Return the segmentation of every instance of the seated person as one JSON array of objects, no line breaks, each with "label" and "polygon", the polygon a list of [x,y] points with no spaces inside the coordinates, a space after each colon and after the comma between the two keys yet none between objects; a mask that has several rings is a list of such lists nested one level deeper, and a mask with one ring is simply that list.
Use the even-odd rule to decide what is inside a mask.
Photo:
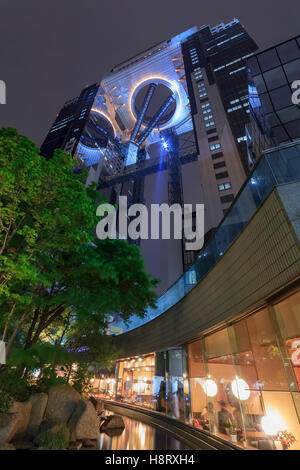
[{"label": "seated person", "polygon": [[212,402],[208,402],[207,406],[206,406],[201,414],[201,417],[203,421],[203,429],[215,433],[217,432],[217,414],[215,410],[214,411],[214,406]]},{"label": "seated person", "polygon": [[228,428],[228,423],[233,425],[233,418],[231,413],[227,410],[227,406],[225,402],[221,401],[220,403],[221,409],[218,413],[218,424],[219,432],[225,434],[226,434],[226,428]]}]

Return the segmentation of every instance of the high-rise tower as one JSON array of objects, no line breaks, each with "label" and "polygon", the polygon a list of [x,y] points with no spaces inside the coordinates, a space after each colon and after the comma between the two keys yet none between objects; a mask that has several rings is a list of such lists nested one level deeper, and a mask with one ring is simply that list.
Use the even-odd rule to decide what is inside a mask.
[{"label": "high-rise tower", "polygon": [[[245,178],[243,151],[240,144],[244,142],[244,124],[249,119],[247,97],[248,82],[244,62],[246,57],[251,55],[256,46],[237,19],[227,24],[221,24],[213,28],[205,26],[199,29],[195,27],[157,45],[116,66],[102,78],[100,84],[92,86],[87,96],[92,98],[88,105],[81,106],[77,119],[84,117],[79,125],[73,121],[65,130],[61,127],[63,136],[54,142],[49,136],[74,117],[73,110],[63,108],[65,114],[59,116],[63,121],[56,121],[42,147],[42,151],[49,158],[49,145],[58,146],[72,153],[77,160],[79,167],[89,167],[88,183],[96,180],[100,192],[107,195],[109,202],[116,204],[120,195],[127,196],[128,205],[138,202],[145,204],[148,209],[153,204],[205,204],[205,231],[208,236],[220,222],[233,200]],[[195,259],[196,253],[186,251],[181,240],[151,240],[140,240],[140,248],[149,272],[161,280],[159,293],[169,287]]]}]

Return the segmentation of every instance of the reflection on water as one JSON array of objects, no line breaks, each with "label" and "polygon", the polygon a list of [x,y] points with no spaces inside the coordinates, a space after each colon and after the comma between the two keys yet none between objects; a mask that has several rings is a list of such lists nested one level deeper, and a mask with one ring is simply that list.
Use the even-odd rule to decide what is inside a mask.
[{"label": "reflection on water", "polygon": [[119,435],[109,436],[105,433],[100,433],[98,440],[98,449],[103,450],[190,450],[190,448],[167,434],[141,422],[123,416],[125,427]]}]

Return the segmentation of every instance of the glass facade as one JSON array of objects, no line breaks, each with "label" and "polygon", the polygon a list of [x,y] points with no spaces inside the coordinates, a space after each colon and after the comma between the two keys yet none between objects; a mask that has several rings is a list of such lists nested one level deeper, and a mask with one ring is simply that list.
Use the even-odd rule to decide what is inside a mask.
[{"label": "glass facade", "polygon": [[[288,142],[300,138],[300,110],[298,105],[292,103],[292,93],[293,95],[292,83],[296,80],[300,80],[300,36],[290,40],[263,52],[257,54],[249,59],[248,62],[254,86],[258,93],[264,115],[266,127],[271,130],[271,137],[277,145],[283,142]],[[251,111],[255,118],[261,121],[261,118],[257,114],[257,107],[250,107]]]},{"label": "glass facade", "polygon": [[129,330],[137,327],[147,322],[164,313],[186,295],[206,274],[218,261],[223,255],[231,244],[240,233],[254,214],[276,185],[295,181],[300,179],[300,140],[296,142],[268,150],[263,156],[253,171],[250,177],[244,185],[240,193],[228,211],[214,234],[207,242],[199,253],[195,263],[162,295],[157,299],[157,309],[149,309],[144,319],[133,317],[129,328],[125,326],[124,331]]},{"label": "glass facade", "polygon": [[123,401],[144,406],[151,408],[154,408],[153,393],[153,384],[155,372],[155,357],[153,353],[149,355],[132,358],[119,362],[116,374],[117,385],[116,392],[116,397],[123,400]]},{"label": "glass facade", "polygon": [[138,405],[150,408],[191,425],[247,449],[280,450],[289,448],[293,450],[300,449],[300,290],[295,290],[289,295],[243,318],[231,322],[227,326],[208,334],[204,333],[196,340],[183,346],[165,351],[119,361],[116,370],[117,384],[116,399]]}]

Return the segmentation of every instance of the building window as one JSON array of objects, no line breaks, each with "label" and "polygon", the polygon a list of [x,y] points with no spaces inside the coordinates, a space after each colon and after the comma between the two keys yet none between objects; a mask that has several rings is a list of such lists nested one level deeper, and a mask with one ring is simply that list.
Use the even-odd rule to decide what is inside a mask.
[{"label": "building window", "polygon": [[216,163],[213,165],[214,169],[219,169],[217,168],[225,167],[226,165],[224,161]]},{"label": "building window", "polygon": [[221,184],[218,185],[218,189],[219,191],[223,191],[229,189],[231,189],[231,183],[229,182]]},{"label": "building window", "polygon": [[[299,408],[299,351],[297,347],[300,335],[299,324],[296,319],[300,304],[300,294],[299,292],[274,306],[275,313],[266,308],[241,320],[236,321],[232,325],[203,337],[187,345],[190,381],[192,425],[228,440],[233,440],[228,427],[230,423],[234,424],[234,443],[250,449],[284,450],[281,440],[275,438],[278,431],[286,431],[292,433],[296,440],[289,449],[294,450],[299,449],[300,435],[299,418],[296,413]],[[291,387],[288,382],[286,371],[294,380]]]},{"label": "building window", "polygon": [[217,132],[217,129],[215,128],[211,129],[206,131],[207,135],[209,135]]},{"label": "building window", "polygon": [[231,75],[239,72],[246,69],[246,66],[242,66],[244,67],[241,67],[230,72],[229,75]]},{"label": "building window", "polygon": [[242,108],[242,105],[238,105],[232,108],[227,109],[227,112],[230,113],[237,110]]},{"label": "building window", "polygon": [[217,180],[219,179],[228,178],[228,176],[229,176],[227,171],[220,173],[218,173],[215,175]]},{"label": "building window", "polygon": [[211,155],[212,160],[213,159],[217,159],[223,157],[223,152],[218,152],[216,153]]},{"label": "building window", "polygon": [[232,194],[228,194],[230,195],[222,196],[220,197],[221,203],[225,204],[226,203],[232,202],[234,199],[234,195]]},{"label": "building window", "polygon": [[205,123],[205,127],[210,127],[216,124],[215,123],[214,121],[210,121],[207,123]]},{"label": "building window", "polygon": [[210,145],[210,150],[213,151],[222,147],[221,146],[219,143],[215,143],[217,144]]}]

